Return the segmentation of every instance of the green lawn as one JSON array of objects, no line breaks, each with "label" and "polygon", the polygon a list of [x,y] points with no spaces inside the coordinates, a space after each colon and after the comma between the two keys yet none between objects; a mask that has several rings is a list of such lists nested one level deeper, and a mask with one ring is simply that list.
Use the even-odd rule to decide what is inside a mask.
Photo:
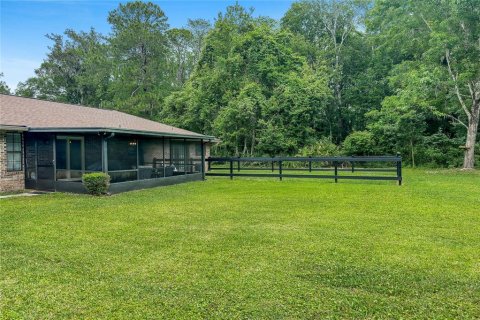
[{"label": "green lawn", "polygon": [[81,195],[53,194],[0,200],[1,317],[7,319],[85,318],[89,319],[218,318],[322,319],[333,318],[422,318],[427,319],[480,318],[480,174],[455,171],[405,170],[404,186],[399,187],[392,181],[388,182],[311,180],[241,179],[211,178],[206,181],[140,191],[99,198]]}]

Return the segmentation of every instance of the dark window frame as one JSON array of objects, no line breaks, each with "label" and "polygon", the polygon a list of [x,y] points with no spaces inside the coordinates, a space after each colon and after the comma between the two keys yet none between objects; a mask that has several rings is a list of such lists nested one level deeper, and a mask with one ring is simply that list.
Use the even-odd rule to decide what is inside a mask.
[{"label": "dark window frame", "polygon": [[[14,132],[7,132],[5,136],[6,156],[7,157],[6,162],[6,166],[7,172],[19,172],[23,171],[23,152],[22,133]],[[14,160],[9,160],[9,154],[13,155]],[[15,161],[15,155],[19,155],[19,160]],[[19,164],[21,167],[15,167],[15,164]]]},{"label": "dark window frame", "polygon": [[[81,178],[72,178],[72,173],[76,173],[80,172],[81,177],[85,172],[85,136],[80,136],[58,135],[55,140],[55,148],[58,147],[57,143],[60,141],[65,141],[65,148],[63,156],[65,156],[65,168],[56,168],[56,174],[58,175],[60,170],[65,173],[66,177],[60,179],[56,177],[57,182],[63,180],[66,181],[75,181]],[[72,169],[71,153],[71,147],[72,141],[80,141],[80,169]],[[58,166],[60,153],[55,149],[55,156],[55,160]]]}]

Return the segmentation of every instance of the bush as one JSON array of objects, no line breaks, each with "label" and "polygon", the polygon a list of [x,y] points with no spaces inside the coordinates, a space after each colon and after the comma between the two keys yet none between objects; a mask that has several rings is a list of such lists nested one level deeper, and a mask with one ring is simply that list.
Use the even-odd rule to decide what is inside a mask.
[{"label": "bush", "polygon": [[98,195],[107,194],[110,184],[110,177],[108,174],[101,172],[96,172],[94,173],[84,174],[82,178],[82,182],[84,186],[88,193],[94,195]]},{"label": "bush", "polygon": [[451,138],[443,133],[437,133],[426,137],[425,137],[417,156],[418,162],[424,165],[434,167],[461,167],[463,163],[463,159],[464,151],[458,147],[464,144],[464,138]]},{"label": "bush", "polygon": [[376,146],[375,141],[373,137],[373,134],[367,131],[356,131],[347,136],[343,143],[343,150],[346,155],[353,156],[365,156],[374,155],[376,152]]},{"label": "bush", "polygon": [[324,137],[311,144],[307,145],[300,149],[297,155],[298,156],[306,157],[311,156],[315,157],[316,156],[336,156],[340,154],[338,146],[333,143],[330,139]]}]

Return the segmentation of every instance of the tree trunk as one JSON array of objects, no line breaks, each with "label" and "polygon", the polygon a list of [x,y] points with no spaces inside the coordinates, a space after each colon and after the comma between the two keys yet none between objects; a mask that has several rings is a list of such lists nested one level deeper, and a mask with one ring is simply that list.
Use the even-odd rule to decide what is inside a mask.
[{"label": "tree trunk", "polygon": [[480,109],[480,105],[472,107],[472,113],[469,118],[467,131],[467,135],[465,147],[464,160],[463,169],[465,170],[470,169],[474,169],[475,155],[475,146],[478,127],[480,115],[479,114]]},{"label": "tree trunk", "polygon": [[254,153],[255,139],[256,139],[255,136],[255,128],[252,132],[251,148],[251,152],[250,153],[252,157]]},{"label": "tree trunk", "polygon": [[244,140],[244,145],[242,153],[243,157],[244,156],[246,155],[248,151],[247,142],[247,138],[245,135]]},{"label": "tree trunk", "polygon": [[412,164],[412,168],[415,168],[415,163],[414,148],[413,139],[410,139],[411,155]]}]

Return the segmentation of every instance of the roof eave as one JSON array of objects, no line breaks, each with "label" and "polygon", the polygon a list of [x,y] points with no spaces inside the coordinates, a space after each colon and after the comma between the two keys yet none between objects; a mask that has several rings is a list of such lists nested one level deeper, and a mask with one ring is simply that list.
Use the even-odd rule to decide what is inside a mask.
[{"label": "roof eave", "polygon": [[28,131],[28,127],[24,126],[16,125],[6,125],[0,124],[0,130],[5,131]]},{"label": "roof eave", "polygon": [[116,128],[93,128],[89,127],[85,128],[68,128],[62,127],[58,128],[50,127],[40,127],[38,128],[29,128],[28,131],[31,132],[72,132],[76,133],[97,132],[114,133],[135,134],[149,136],[154,136],[171,137],[196,139],[211,140],[215,140],[216,138],[212,136],[197,134],[199,135],[191,134],[183,134],[164,132],[147,131],[141,130],[136,130]]}]

